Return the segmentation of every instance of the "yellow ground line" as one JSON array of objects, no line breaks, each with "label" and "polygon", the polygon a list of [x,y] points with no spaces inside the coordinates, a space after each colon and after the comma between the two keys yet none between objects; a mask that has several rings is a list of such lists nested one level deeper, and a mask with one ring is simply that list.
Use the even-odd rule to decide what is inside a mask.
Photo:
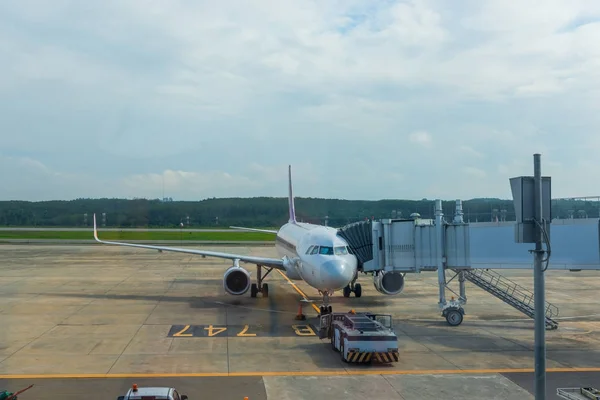
[{"label": "yellow ground line", "polygon": [[[466,374],[485,374],[508,373],[532,373],[536,370],[532,368],[501,368],[497,369],[473,369],[433,370],[380,370],[374,369],[364,370],[360,369],[352,370],[326,371],[274,371],[256,372],[190,373],[142,373],[138,374],[134,373],[104,374],[28,374],[0,375],[0,379],[71,379],[94,378],[156,378],[179,377],[249,377],[272,376],[342,376],[347,375],[351,376],[366,375],[423,375]],[[600,367],[581,368],[573,367],[566,368],[547,368],[546,372],[600,372]]]},{"label": "yellow ground line", "polygon": [[[305,299],[303,300],[309,301],[309,300],[308,296],[291,281],[282,271],[278,270],[277,270],[281,275],[288,283],[292,285],[292,287]],[[313,308],[318,313],[320,313],[320,309],[313,303],[310,303]]]}]

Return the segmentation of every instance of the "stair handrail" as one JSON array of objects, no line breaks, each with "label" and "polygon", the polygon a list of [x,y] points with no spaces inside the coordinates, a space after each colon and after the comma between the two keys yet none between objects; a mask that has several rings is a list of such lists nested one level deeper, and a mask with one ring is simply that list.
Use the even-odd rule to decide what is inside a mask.
[{"label": "stair handrail", "polygon": [[[466,272],[479,278],[491,286],[495,286],[498,290],[502,290],[501,284],[506,288],[503,291],[506,295],[514,298],[529,307],[534,300],[534,293],[524,287],[504,276],[492,270],[478,269],[474,271],[466,271]],[[545,300],[545,314],[548,319],[559,314],[559,310],[557,306]],[[507,293],[512,289],[512,294]]]}]

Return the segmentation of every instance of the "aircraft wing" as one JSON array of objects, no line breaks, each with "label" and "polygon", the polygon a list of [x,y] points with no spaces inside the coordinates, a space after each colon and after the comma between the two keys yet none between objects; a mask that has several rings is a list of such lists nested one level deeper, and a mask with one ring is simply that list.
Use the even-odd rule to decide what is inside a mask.
[{"label": "aircraft wing", "polygon": [[238,227],[234,226],[230,226],[230,228],[238,230],[251,231],[255,232],[268,233],[276,234],[279,232],[275,230],[258,229],[254,228]]},{"label": "aircraft wing", "polygon": [[93,215],[94,229],[94,238],[97,242],[110,245],[114,245],[134,247],[147,249],[185,253],[211,257],[221,258],[251,263],[267,267],[271,267],[282,270],[285,270],[282,259],[274,258],[259,257],[227,253],[211,251],[198,250],[194,249],[147,245],[139,244],[100,240],[97,233],[96,220],[95,214]]}]

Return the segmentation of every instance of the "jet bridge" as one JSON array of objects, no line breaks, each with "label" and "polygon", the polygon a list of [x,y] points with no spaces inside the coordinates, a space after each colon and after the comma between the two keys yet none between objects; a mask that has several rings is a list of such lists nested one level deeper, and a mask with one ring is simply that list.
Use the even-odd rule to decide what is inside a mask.
[{"label": "jet bridge", "polygon": [[[357,257],[359,272],[373,275],[374,286],[381,293],[389,295],[399,294],[404,289],[404,279],[407,273],[419,273],[423,271],[438,271],[439,305],[443,315],[452,326],[462,323],[466,301],[465,284],[467,280],[532,318],[533,314],[533,293],[490,269],[533,269],[533,257],[529,252],[534,246],[530,244],[519,243],[515,240],[520,233],[515,222],[469,224],[464,222],[461,201],[457,199],[455,216],[451,222],[445,221],[441,207],[441,200],[436,200],[436,219],[388,219],[358,222],[339,229],[338,235],[346,239],[352,252]],[[551,242],[551,256],[548,263],[548,269],[573,270],[600,270],[600,220],[596,219],[576,220],[552,220]],[[554,319],[560,310],[555,306],[546,302],[546,329],[556,329],[559,325]],[[457,295],[458,301],[446,302],[445,289]],[[458,276],[459,294],[455,292],[447,285]],[[455,274],[450,280],[446,279],[447,269]]]},{"label": "jet bridge", "polygon": [[[339,228],[338,235],[346,240],[358,260],[358,267],[360,272],[369,273],[375,273],[379,271],[390,271],[404,273],[418,273],[422,271],[437,271],[438,263],[437,233],[433,219],[386,219],[379,221],[362,221]],[[446,247],[444,252],[447,268],[470,268],[469,252],[469,225],[464,224],[445,224],[444,240]]]}]

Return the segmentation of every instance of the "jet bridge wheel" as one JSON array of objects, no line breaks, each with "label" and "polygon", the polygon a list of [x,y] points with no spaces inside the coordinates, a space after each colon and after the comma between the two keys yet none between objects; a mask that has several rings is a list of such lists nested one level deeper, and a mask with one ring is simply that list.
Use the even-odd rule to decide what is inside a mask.
[{"label": "jet bridge wheel", "polygon": [[453,326],[457,326],[461,324],[463,320],[463,314],[462,310],[454,308],[451,308],[444,311],[446,320],[449,325]]}]

